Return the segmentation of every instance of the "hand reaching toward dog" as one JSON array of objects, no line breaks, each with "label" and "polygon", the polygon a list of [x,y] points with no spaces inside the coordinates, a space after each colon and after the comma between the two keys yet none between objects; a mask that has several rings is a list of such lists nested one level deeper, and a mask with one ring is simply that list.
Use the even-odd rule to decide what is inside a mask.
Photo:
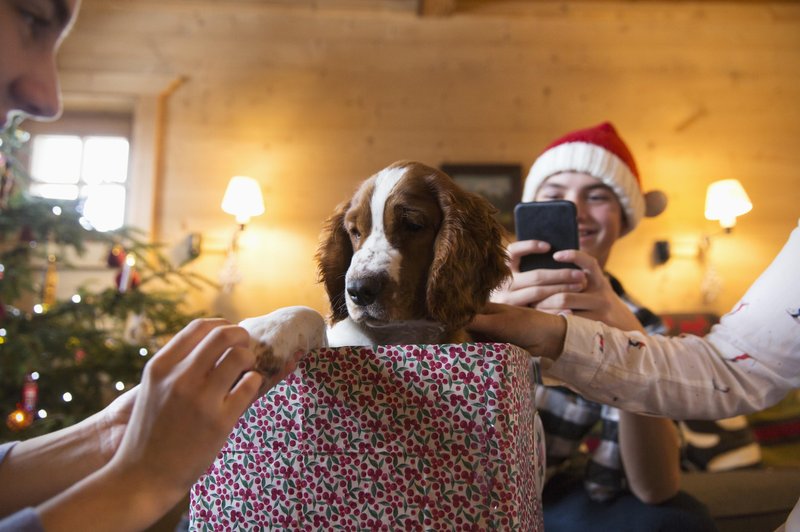
[{"label": "hand reaching toward dog", "polygon": [[85,527],[87,516],[91,516],[91,529],[96,530],[132,530],[146,528],[175,504],[212,462],[240,416],[262,390],[271,388],[294,370],[298,357],[291,356],[269,376],[263,376],[254,370],[256,355],[249,347],[250,336],[245,329],[220,319],[195,320],[174,337],[146,366],[141,384],[91,418],[100,441],[99,451],[114,455],[107,464],[66,490],[44,502],[38,508],[44,528],[48,530],[73,530]]}]

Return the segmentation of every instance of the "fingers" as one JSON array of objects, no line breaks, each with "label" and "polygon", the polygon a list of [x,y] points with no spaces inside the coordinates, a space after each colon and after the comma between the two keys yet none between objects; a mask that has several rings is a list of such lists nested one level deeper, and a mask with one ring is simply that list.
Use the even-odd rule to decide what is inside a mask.
[{"label": "fingers", "polygon": [[492,297],[493,302],[524,306],[535,306],[543,300],[561,292],[582,292],[586,287],[586,281],[584,272],[567,268],[558,270],[537,270],[516,276],[515,287]]},{"label": "fingers", "polygon": [[214,328],[229,324],[229,322],[220,318],[212,318],[208,319],[195,319],[180,331],[156,353],[151,362],[157,360],[161,363],[169,367],[173,366],[186,357]]},{"label": "fingers", "polygon": [[504,324],[504,311],[499,307],[507,307],[504,305],[494,304],[497,306],[492,309],[485,309],[490,313],[481,314],[477,314],[473,319],[471,323],[467,325],[467,329],[473,333],[488,337],[493,340],[504,336],[502,332]]},{"label": "fingers", "polygon": [[469,329],[481,332],[489,332],[494,329],[499,325],[510,322],[513,316],[521,313],[525,310],[521,307],[511,305],[495,303],[487,303],[480,313],[475,316],[473,320],[468,326]]},{"label": "fingers", "polygon": [[512,272],[516,276],[519,272],[519,266],[521,258],[527,255],[547,252],[551,248],[547,242],[535,240],[525,240],[510,243],[507,249],[509,266]]},{"label": "fingers", "polygon": [[[246,349],[249,345],[250,337],[247,331],[241,327],[234,325],[224,325],[220,324],[210,330],[205,337],[198,343],[196,347],[187,358],[193,369],[204,374],[209,372],[218,365],[222,356],[229,349],[238,347]],[[254,363],[254,355],[250,353],[253,359],[250,366],[241,369],[250,369]]]},{"label": "fingers", "polygon": [[587,253],[577,250],[564,250],[554,253],[553,257],[557,262],[572,263],[593,275],[596,274],[602,274],[602,269],[596,259]]},{"label": "fingers", "polygon": [[260,389],[264,380],[262,376],[256,371],[246,371],[239,380],[233,387],[225,400],[225,406],[229,411],[229,415],[234,416],[237,420],[259,395]]},{"label": "fingers", "polygon": [[243,374],[253,369],[255,362],[255,354],[249,349],[237,346],[227,349],[223,354],[216,365],[209,374],[209,385],[212,391],[217,394],[225,395],[232,389]]}]

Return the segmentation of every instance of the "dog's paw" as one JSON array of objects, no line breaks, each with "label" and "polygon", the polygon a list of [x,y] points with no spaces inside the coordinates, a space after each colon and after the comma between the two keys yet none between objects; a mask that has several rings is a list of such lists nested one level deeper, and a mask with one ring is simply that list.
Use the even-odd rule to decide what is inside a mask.
[{"label": "dog's paw", "polygon": [[256,370],[268,376],[274,375],[299,351],[305,352],[327,346],[326,339],[326,326],[324,318],[316,311],[307,307],[296,306],[279,309],[267,315],[245,319],[239,324],[250,333],[250,347],[257,356]]}]

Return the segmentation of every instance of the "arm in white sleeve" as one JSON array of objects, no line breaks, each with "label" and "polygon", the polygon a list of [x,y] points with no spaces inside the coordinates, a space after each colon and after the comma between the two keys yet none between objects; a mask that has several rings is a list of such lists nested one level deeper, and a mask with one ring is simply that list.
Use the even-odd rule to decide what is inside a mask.
[{"label": "arm in white sleeve", "polygon": [[800,387],[800,282],[796,279],[800,268],[800,228],[796,228],[782,250],[731,312],[725,315],[706,337],[687,336],[668,338],[621,331],[596,322],[573,316],[567,316],[567,331],[563,352],[551,366],[545,368],[545,375],[563,381],[588,398],[627,410],[687,419],[717,419],[760,410],[777,402],[790,390]]}]

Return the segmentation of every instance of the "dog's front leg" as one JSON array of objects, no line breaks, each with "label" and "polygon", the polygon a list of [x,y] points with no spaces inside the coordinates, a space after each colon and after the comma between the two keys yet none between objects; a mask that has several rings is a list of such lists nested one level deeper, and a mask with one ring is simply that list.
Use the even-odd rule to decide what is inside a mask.
[{"label": "dog's front leg", "polygon": [[317,312],[311,308],[300,306],[282,308],[266,315],[245,319],[239,324],[249,332],[251,339],[250,346],[257,357],[256,370],[266,375],[271,376],[278,372],[292,356],[299,351],[307,352],[322,347],[327,347],[325,319]]}]

